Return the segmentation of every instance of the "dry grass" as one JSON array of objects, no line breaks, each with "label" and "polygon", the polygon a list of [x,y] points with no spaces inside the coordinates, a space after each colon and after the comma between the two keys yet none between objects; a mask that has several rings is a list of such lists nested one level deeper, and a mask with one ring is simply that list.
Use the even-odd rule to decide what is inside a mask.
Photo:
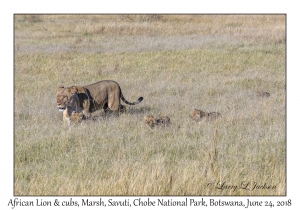
[{"label": "dry grass", "polygon": [[[285,43],[285,15],[111,15],[15,15],[15,75],[14,79],[15,91],[15,168],[15,195],[286,195],[286,141],[285,122],[286,118]],[[113,116],[105,117],[100,111],[93,114],[95,119],[69,127],[63,126],[62,115],[56,108],[56,90],[59,85],[85,85],[104,79],[114,79],[120,84],[126,99],[133,102],[141,95],[145,100],[139,105],[127,107],[128,112],[120,117]],[[222,190],[207,187],[208,183],[226,182],[227,184],[238,185],[243,181],[256,182],[261,184],[276,185],[276,190]],[[170,116],[172,123],[171,127],[150,129],[142,122],[145,114]],[[215,111],[220,112],[223,117],[215,122],[193,122],[189,117],[195,108],[210,112]],[[256,97],[256,91],[268,91],[271,95],[268,99]]]}]

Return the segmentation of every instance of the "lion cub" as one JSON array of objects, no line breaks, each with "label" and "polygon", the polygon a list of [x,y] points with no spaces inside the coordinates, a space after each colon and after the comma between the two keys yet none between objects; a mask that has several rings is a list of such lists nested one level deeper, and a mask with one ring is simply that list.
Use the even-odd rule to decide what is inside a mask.
[{"label": "lion cub", "polygon": [[71,115],[71,121],[74,123],[78,123],[82,122],[83,117],[83,113],[82,112],[76,113],[74,110]]},{"label": "lion cub", "polygon": [[191,116],[190,116],[193,120],[198,121],[202,120],[203,119],[210,120],[214,120],[223,116],[220,113],[216,112],[210,112],[210,113],[202,111],[202,110],[195,109],[195,110]]},{"label": "lion cub", "polygon": [[151,128],[154,128],[154,126],[166,127],[166,126],[170,125],[171,121],[170,123],[170,118],[167,116],[160,116],[156,118],[155,118],[151,115],[146,115],[145,117],[144,115],[144,120],[147,125]]},{"label": "lion cub", "polygon": [[75,112],[73,109],[72,111],[69,107],[65,107],[67,108],[63,111],[63,118],[64,124],[66,124],[70,125],[72,121],[72,123],[80,123],[82,121],[83,117],[83,113],[81,112]]},{"label": "lion cub", "polygon": [[266,92],[258,92],[257,90],[256,95],[257,97],[268,98],[270,95],[270,93]]}]

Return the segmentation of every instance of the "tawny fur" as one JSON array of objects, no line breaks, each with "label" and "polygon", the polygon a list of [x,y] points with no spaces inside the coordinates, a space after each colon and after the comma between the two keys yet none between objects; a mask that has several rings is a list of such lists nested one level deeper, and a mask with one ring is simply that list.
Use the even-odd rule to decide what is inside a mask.
[{"label": "tawny fur", "polygon": [[74,110],[71,115],[71,119],[72,123],[78,123],[82,122],[83,118],[83,113],[82,112],[78,113],[77,114]]},{"label": "tawny fur", "polygon": [[103,108],[105,112],[113,111],[114,112],[119,112],[117,111],[125,112],[125,107],[121,104],[121,100],[129,105],[134,105],[139,103],[144,99],[141,97],[135,102],[129,102],[125,99],[123,95],[120,87],[117,82],[108,80],[104,80],[90,85],[84,86],[79,86],[65,87],[62,85],[58,87],[57,96],[57,106],[61,112],[67,107],[71,107],[75,110],[80,108],[82,111],[84,116],[88,118],[91,116],[91,113]]},{"label": "tawny fur", "polygon": [[190,116],[193,120],[198,121],[205,119],[208,120],[215,120],[223,116],[220,113],[216,112],[210,112],[210,113],[202,111],[202,110],[195,109],[192,115]]},{"label": "tawny fur", "polygon": [[147,125],[151,128],[154,128],[156,126],[162,127],[166,127],[166,126],[170,125],[171,122],[169,117],[167,116],[160,116],[156,118],[155,118],[151,115],[146,115],[145,117],[144,115],[144,120]]},{"label": "tawny fur", "polygon": [[70,107],[66,107],[66,108],[63,112],[63,120],[64,124],[70,125],[72,123],[78,123],[82,121],[83,117],[83,113],[81,112],[77,112],[73,109]]}]

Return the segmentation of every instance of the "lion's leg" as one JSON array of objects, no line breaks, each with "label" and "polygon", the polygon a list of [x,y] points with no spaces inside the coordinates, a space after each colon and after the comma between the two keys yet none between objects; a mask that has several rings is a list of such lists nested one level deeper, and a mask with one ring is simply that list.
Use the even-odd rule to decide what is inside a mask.
[{"label": "lion's leg", "polygon": [[64,119],[64,125],[66,125],[70,126],[71,122],[70,119],[66,119],[65,121]]},{"label": "lion's leg", "polygon": [[90,118],[91,116],[91,112],[89,111],[90,109],[90,100],[84,100],[83,103],[83,111],[82,112],[85,118]]},{"label": "lion's leg", "polygon": [[68,109],[65,109],[63,113],[63,119],[64,125],[67,125],[65,124],[70,125],[70,117],[68,113]]},{"label": "lion's leg", "polygon": [[89,111],[83,110],[82,112],[84,116],[84,119],[87,119],[91,117],[91,113]]},{"label": "lion's leg", "polygon": [[63,121],[64,125],[67,124],[67,120],[65,116],[63,116]]},{"label": "lion's leg", "polygon": [[110,108],[108,107],[108,103],[105,103],[103,107],[103,109],[105,113],[105,114],[109,114],[110,112]]},{"label": "lion's leg", "polygon": [[112,96],[114,97],[108,97],[108,106],[110,109],[111,110],[114,112],[118,112],[119,111],[120,103],[120,98],[118,97]]},{"label": "lion's leg", "polygon": [[119,114],[123,114],[126,113],[126,107],[124,105],[120,104],[119,107],[119,111],[118,109],[119,113]]}]

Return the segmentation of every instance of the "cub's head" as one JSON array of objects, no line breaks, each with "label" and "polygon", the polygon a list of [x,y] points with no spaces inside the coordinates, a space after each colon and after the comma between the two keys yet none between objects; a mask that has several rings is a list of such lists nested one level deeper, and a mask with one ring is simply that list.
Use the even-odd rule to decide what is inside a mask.
[{"label": "cub's head", "polygon": [[83,113],[81,112],[78,113],[78,112],[73,111],[71,115],[71,121],[74,123],[80,123],[82,121],[83,117]]},{"label": "cub's head", "polygon": [[78,94],[77,95],[78,90],[77,87],[73,86],[68,88],[63,87],[62,85],[58,87],[57,94],[57,106],[59,110],[60,111],[61,111],[65,110],[67,106],[71,107],[75,107],[78,106],[79,101]]},{"label": "cub's head", "polygon": [[144,116],[144,122],[151,127],[153,127],[155,122],[155,118],[151,115],[148,115]]},{"label": "cub's head", "polygon": [[192,119],[195,120],[199,120],[204,117],[207,117],[208,115],[209,114],[201,110],[195,109],[195,110],[191,116]]}]

